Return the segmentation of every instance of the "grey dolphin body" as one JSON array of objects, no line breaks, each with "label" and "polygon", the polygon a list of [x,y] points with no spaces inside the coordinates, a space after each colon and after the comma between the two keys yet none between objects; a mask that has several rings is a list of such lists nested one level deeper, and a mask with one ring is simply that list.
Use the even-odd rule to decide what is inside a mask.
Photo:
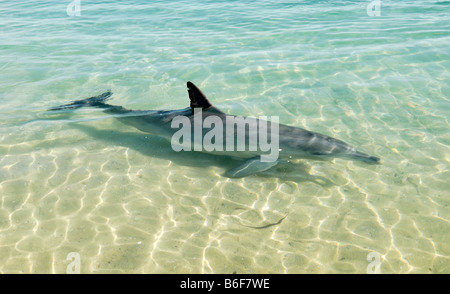
[{"label": "grey dolphin body", "polygon": [[[243,177],[267,170],[276,165],[281,160],[301,158],[347,158],[362,161],[368,163],[379,163],[381,159],[359,152],[353,147],[342,141],[328,136],[299,128],[262,120],[254,118],[258,127],[262,124],[267,125],[267,133],[271,133],[270,140],[278,140],[277,160],[267,161],[261,160],[265,153],[259,148],[250,151],[248,144],[256,129],[248,125],[243,128],[246,146],[244,150],[236,150],[226,151],[225,145],[221,150],[203,151],[220,155],[237,157],[244,159],[242,164],[226,172],[225,176],[234,178]],[[211,104],[203,93],[193,84],[193,83],[189,82],[187,84],[190,101],[190,107],[184,109],[167,111],[161,110],[131,110],[118,106],[107,104],[106,100],[113,94],[109,91],[97,96],[77,101],[50,109],[51,111],[59,110],[74,109],[87,106],[101,108],[105,113],[112,114],[123,123],[131,125],[144,132],[164,137],[171,141],[178,130],[172,127],[172,123],[176,117],[187,117],[194,131],[194,122],[200,113],[202,121],[211,116],[218,117],[223,123],[222,130],[225,130],[225,123],[227,118],[237,118],[234,116],[225,114]],[[223,132],[223,145],[230,138]],[[271,134],[272,129],[277,129],[277,134]],[[236,124],[234,128],[239,132]]]}]

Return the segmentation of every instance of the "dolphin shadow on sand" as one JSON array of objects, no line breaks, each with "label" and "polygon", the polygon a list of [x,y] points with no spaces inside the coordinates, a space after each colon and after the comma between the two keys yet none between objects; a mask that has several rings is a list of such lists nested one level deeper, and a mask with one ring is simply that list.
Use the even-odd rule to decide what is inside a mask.
[{"label": "dolphin shadow on sand", "polygon": [[[196,168],[200,167],[204,168],[217,167],[227,170],[232,168],[241,163],[241,159],[223,157],[201,152],[174,152],[169,142],[163,138],[156,136],[149,136],[145,133],[137,132],[112,131],[97,128],[88,124],[75,122],[70,125],[76,129],[99,141],[101,141],[108,146],[114,145],[129,148],[147,157],[154,158],[164,159],[172,162],[176,165],[185,166]],[[335,186],[335,183],[325,177],[309,175],[307,166],[301,163],[296,163],[282,162],[277,167],[257,174],[256,176],[263,178],[277,178],[283,181],[290,181],[298,183],[303,182],[313,182],[324,187],[328,187]]]}]

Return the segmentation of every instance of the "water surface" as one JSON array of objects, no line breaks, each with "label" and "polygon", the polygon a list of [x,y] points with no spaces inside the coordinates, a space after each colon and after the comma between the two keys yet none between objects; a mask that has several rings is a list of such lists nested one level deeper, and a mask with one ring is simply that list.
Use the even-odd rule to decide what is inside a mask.
[{"label": "water surface", "polygon": [[[450,197],[449,170],[450,18],[448,1],[381,1],[380,17],[367,15],[368,1],[162,1],[133,1],[81,1],[80,16],[69,16],[66,11],[70,1],[0,1],[0,273],[65,273],[69,264],[68,253],[79,253],[83,273],[367,273],[377,260],[368,257],[371,253],[379,257],[381,273],[450,273]],[[52,116],[44,111],[50,107],[102,93],[110,88],[114,93],[111,103],[134,109],[180,109],[189,105],[185,83],[190,80],[197,84],[217,107],[232,115],[279,116],[280,122],[329,135],[352,144],[362,151],[382,158],[382,166],[337,159],[332,161],[299,160],[295,165],[282,165],[264,173],[240,179],[223,178],[224,171],[240,162],[206,154],[174,153],[164,140],[135,130],[96,109],[80,109],[71,115]]]}]

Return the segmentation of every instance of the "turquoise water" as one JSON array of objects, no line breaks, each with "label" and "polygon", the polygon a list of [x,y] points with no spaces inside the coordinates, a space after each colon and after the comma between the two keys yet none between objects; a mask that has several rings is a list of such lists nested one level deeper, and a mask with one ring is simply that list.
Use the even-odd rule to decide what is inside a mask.
[{"label": "turquoise water", "polygon": [[[367,15],[368,1],[132,1],[81,1],[79,16],[67,14],[68,1],[0,1],[0,273],[65,273],[71,265],[69,253],[78,253],[81,273],[364,273],[373,271],[373,264],[380,264],[380,273],[450,273],[450,186],[449,181],[450,3],[442,1],[381,1],[380,16]],[[111,103],[133,109],[180,109],[189,105],[185,84],[189,79],[198,85],[215,105],[231,115],[279,116],[280,122],[333,136],[383,160],[379,166],[338,159],[330,161],[299,160],[293,165],[277,167],[261,174],[240,179],[223,178],[224,171],[239,162],[206,154],[174,153],[163,140],[127,126],[96,109],[79,109],[72,115],[49,115],[46,108],[102,93],[109,88],[114,94]]]}]

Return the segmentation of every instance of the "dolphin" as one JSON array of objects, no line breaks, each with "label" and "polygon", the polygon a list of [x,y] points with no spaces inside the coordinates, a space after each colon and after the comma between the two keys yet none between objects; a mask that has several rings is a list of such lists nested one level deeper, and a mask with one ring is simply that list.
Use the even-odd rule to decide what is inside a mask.
[{"label": "dolphin", "polygon": [[[225,172],[224,176],[231,178],[240,178],[268,170],[283,161],[288,161],[292,159],[308,158],[317,159],[346,158],[373,164],[379,164],[381,159],[358,151],[352,146],[340,140],[325,135],[300,128],[255,118],[251,121],[246,118],[229,115],[212,105],[203,92],[191,82],[187,82],[187,86],[190,103],[189,107],[177,110],[131,110],[120,106],[108,104],[106,101],[113,95],[110,90],[100,95],[76,101],[49,109],[51,111],[63,111],[75,109],[82,107],[94,107],[102,109],[104,113],[111,114],[125,124],[133,126],[143,132],[161,136],[174,143],[174,137],[180,132],[179,125],[174,127],[174,121],[182,117],[187,124],[187,130],[184,134],[186,138],[198,137],[195,132],[199,120],[202,123],[214,118],[213,122],[205,128],[212,131],[213,123],[221,132],[215,132],[214,140],[210,140],[208,145],[198,147],[198,143],[205,144],[207,133],[201,132],[199,140],[182,145],[178,139],[172,146],[175,151],[186,150],[191,150],[211,153],[219,155],[236,157],[243,159],[241,164]],[[263,126],[267,133],[267,137],[272,143],[276,142],[275,150],[270,150],[271,154],[276,156],[270,156],[266,145],[265,149],[260,146],[251,146],[251,138],[261,138],[261,133],[256,134]],[[222,131],[226,129],[228,119],[235,122],[231,129],[238,133],[226,133]],[[238,142],[239,132],[243,133],[245,148],[236,148]],[[238,118],[242,118],[244,123],[238,126]],[[230,146],[225,146],[230,140],[234,143]],[[173,147],[178,145],[177,150]],[[254,122],[253,126],[249,122]]]}]

